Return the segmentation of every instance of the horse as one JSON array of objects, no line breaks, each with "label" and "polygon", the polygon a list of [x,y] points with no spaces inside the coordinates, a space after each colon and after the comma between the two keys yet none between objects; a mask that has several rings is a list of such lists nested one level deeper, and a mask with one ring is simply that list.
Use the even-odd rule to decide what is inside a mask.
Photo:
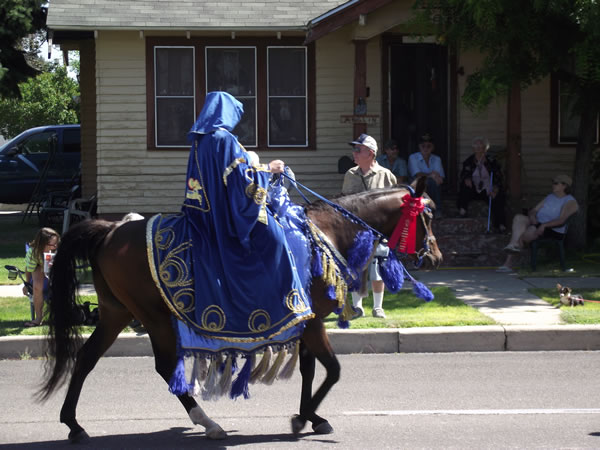
[{"label": "horse", "polygon": [[[50,273],[51,289],[48,308],[48,337],[46,345],[46,374],[43,385],[37,393],[40,400],[46,400],[70,377],[67,393],[60,412],[60,421],[69,428],[68,440],[74,443],[87,442],[91,438],[76,420],[76,408],[84,380],[133,317],[141,322],[148,333],[154,354],[156,371],[168,383],[177,363],[176,336],[172,322],[172,313],[161,296],[151,274],[147,258],[146,227],[147,220],[112,222],[99,219],[90,219],[75,225],[63,236]],[[325,281],[314,277],[309,289],[315,318],[308,320],[300,339],[299,363],[302,381],[299,413],[291,418],[292,431],[296,436],[310,421],[315,434],[327,434],[334,431],[329,422],[316,414],[317,408],[340,376],[340,366],[326,334],[323,319],[335,310],[338,303],[327,298]],[[411,189],[403,186],[364,192],[339,198],[337,203],[384,235],[389,237],[402,214],[403,198]],[[355,236],[364,228],[346,217],[326,202],[320,200],[305,206],[306,216],[329,238],[340,254],[346,256]],[[83,345],[77,320],[77,288],[76,267],[83,260],[89,261],[97,294],[100,318],[94,331]],[[417,222],[416,247],[425,268],[436,268],[443,258],[431,230],[432,214],[421,213]],[[203,426],[209,439],[224,439],[227,433],[208,416],[189,393],[177,396],[194,424]],[[326,368],[326,377],[314,395],[312,389],[316,359]],[[414,196],[423,196],[426,181],[423,177],[414,183]]]}]

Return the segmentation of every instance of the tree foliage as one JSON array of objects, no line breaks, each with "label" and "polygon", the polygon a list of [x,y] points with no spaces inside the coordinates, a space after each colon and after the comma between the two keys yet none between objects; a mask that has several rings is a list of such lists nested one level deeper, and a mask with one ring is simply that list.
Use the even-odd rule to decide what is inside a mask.
[{"label": "tree foliage", "polygon": [[67,69],[63,66],[54,65],[51,71],[43,73],[24,82],[19,85],[21,98],[8,98],[0,99],[0,133],[7,139],[14,136],[24,130],[36,126],[55,124],[79,123],[79,84],[68,76]]},{"label": "tree foliage", "polygon": [[518,80],[523,88],[535,83],[555,69],[561,61],[559,55],[566,55],[570,49],[570,38],[565,40],[565,36],[573,36],[577,28],[568,17],[556,13],[555,8],[556,1],[538,0],[416,0],[415,7],[419,23],[435,24],[440,41],[446,43],[459,50],[479,50],[484,57],[481,67],[467,78],[466,88],[463,97],[463,102],[473,110],[484,110],[494,98],[507,96],[514,80]]},{"label": "tree foliage", "polygon": [[46,9],[42,6],[45,2],[41,0],[1,0],[0,5],[0,97],[14,97],[19,95],[18,84],[40,72],[28,63],[28,59],[35,59],[35,53],[29,53],[23,46],[23,39],[45,27]]},{"label": "tree foliage", "polygon": [[518,82],[522,89],[553,73],[557,74],[561,80],[570,84],[571,91],[577,92],[580,100],[575,107],[581,117],[575,162],[574,192],[582,208],[583,221],[576,221],[576,245],[581,247],[585,245],[589,174],[594,148],[595,130],[600,104],[600,2],[596,0],[416,0],[414,7],[417,15],[417,23],[434,24],[440,41],[448,44],[457,49],[479,50],[485,56],[482,65],[472,74],[468,76],[463,99],[464,103],[473,110],[483,110],[497,97],[506,97],[514,82]]}]

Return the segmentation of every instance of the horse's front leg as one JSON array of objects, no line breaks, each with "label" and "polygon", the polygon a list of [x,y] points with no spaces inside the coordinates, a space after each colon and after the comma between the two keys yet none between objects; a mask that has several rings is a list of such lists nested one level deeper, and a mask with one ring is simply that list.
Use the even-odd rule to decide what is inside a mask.
[{"label": "horse's front leg", "polygon": [[[152,324],[146,327],[150,337],[155,357],[155,369],[167,383],[168,383],[177,363],[177,358],[175,352],[175,334],[168,320],[157,324]],[[225,439],[228,435],[217,423],[210,419],[192,396],[186,393],[177,397],[186,410],[192,422],[196,425],[200,425],[204,427],[206,431],[206,436],[211,439]]]},{"label": "horse's front leg", "polygon": [[[332,433],[333,429],[327,420],[317,415],[316,410],[331,388],[340,378],[340,366],[328,340],[322,320],[314,319],[308,323],[303,335],[300,357],[300,367],[302,378],[302,389],[300,409],[300,414],[292,418],[292,431],[296,435],[301,431],[307,421],[312,422],[312,428],[318,434],[327,434]],[[321,362],[326,370],[326,377],[314,396],[312,396],[312,384],[315,372],[315,357]]]}]

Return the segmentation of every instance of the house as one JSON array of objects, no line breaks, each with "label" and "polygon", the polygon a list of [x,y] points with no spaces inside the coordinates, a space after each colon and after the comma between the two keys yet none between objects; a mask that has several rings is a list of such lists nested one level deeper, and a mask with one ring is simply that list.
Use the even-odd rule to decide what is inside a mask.
[{"label": "house", "polygon": [[[417,150],[418,137],[427,131],[435,137],[436,150],[446,166],[449,191],[455,190],[461,161],[471,153],[471,138],[485,135],[497,149],[506,146],[506,105],[500,100],[479,116],[460,105],[467,75],[478,66],[480,54],[452,54],[432,39],[415,39],[406,23],[412,16],[412,0],[294,0],[263,0],[248,2],[233,0],[190,2],[182,0],[51,0],[47,21],[52,40],[64,50],[80,50],[83,183],[85,193],[98,192],[98,214],[112,217],[132,210],[145,213],[178,211],[182,200],[189,146],[185,137],[210,90],[227,90],[244,104],[245,116],[235,131],[245,148],[255,150],[263,161],[282,158],[294,171],[298,180],[327,197],[340,192],[343,176],[337,172],[337,160],[351,151],[347,143],[364,131],[374,136],[380,144],[391,138],[396,139],[405,157]],[[572,173],[575,153],[573,121],[569,115],[569,105],[557,82],[549,78],[522,92],[522,190],[531,205],[549,191],[550,179],[557,172]]]}]

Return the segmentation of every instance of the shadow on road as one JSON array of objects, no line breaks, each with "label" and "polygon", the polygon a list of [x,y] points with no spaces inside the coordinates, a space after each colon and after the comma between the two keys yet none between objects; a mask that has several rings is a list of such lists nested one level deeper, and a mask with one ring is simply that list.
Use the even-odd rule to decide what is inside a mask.
[{"label": "shadow on road", "polygon": [[[196,448],[200,446],[204,449],[224,449],[243,445],[256,444],[292,443],[302,438],[311,437],[310,441],[314,443],[331,444],[336,444],[340,441],[330,439],[317,438],[314,434],[309,432],[300,434],[298,439],[294,438],[291,433],[241,435],[235,434],[237,430],[226,430],[229,436],[226,440],[216,441],[207,439],[204,432],[199,432],[193,427],[175,427],[170,429],[157,432],[103,436],[92,436],[89,443],[84,444],[85,449],[114,448],[131,449]],[[73,448],[66,438],[67,432],[65,431],[65,440],[43,441],[30,443],[12,444],[0,444],[0,449],[21,449],[34,450],[64,448]]]}]

